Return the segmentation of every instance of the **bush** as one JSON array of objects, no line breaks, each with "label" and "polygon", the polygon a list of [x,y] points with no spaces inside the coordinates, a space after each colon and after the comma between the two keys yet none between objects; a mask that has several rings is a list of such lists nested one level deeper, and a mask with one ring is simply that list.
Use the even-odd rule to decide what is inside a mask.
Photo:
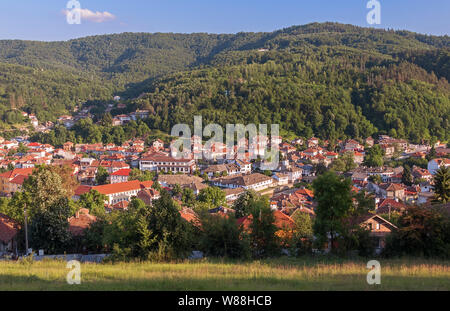
[{"label": "bush", "polygon": [[450,223],[448,214],[435,208],[428,208],[415,206],[407,209],[400,217],[398,221],[399,225],[399,229],[388,238],[386,247],[383,253],[387,257],[408,255],[415,256],[434,257],[446,259],[450,258]]},{"label": "bush", "polygon": [[207,212],[202,212],[200,215],[200,221],[202,225],[202,233],[199,245],[201,250],[208,256],[246,259],[250,257],[248,239],[236,222],[236,220],[233,216],[223,215],[225,216],[211,214]]}]

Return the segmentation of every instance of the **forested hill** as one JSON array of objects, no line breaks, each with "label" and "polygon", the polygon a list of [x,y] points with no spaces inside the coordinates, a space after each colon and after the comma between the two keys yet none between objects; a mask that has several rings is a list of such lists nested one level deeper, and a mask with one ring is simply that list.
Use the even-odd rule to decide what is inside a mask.
[{"label": "forested hill", "polygon": [[115,93],[131,98],[147,93],[142,98],[130,102],[130,108],[141,107],[153,110],[155,114],[150,126],[167,130],[174,122],[187,121],[196,113],[202,113],[207,120],[221,123],[234,121],[279,122],[285,131],[307,136],[313,132],[322,137],[366,136],[380,131],[415,140],[432,137],[448,139],[450,52],[450,38],[424,35],[405,31],[388,31],[331,23],[300,25],[269,33],[242,33],[226,35],[204,34],[159,34],[131,33],[88,37],[64,42],[0,41],[0,113],[4,120],[12,106],[34,112],[46,120],[57,117],[42,107],[51,107],[55,114],[70,110],[80,101],[110,98]]}]

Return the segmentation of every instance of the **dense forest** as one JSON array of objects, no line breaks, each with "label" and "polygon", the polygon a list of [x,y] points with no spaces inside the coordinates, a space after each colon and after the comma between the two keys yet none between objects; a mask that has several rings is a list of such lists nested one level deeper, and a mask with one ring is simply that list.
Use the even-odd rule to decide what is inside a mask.
[{"label": "dense forest", "polygon": [[308,137],[314,134],[322,138],[366,137],[378,133],[384,133],[418,142],[423,139],[449,139],[450,94],[449,78],[450,50],[450,38],[424,35],[405,31],[380,30],[333,23],[314,24],[296,26],[269,33],[205,34],[161,34],[129,33],[89,37],[63,42],[0,41],[0,116],[4,122],[16,121],[10,110],[18,109],[37,114],[41,120],[53,120],[59,115],[72,112],[76,105],[89,100],[108,100],[114,95],[122,95],[130,111],[136,108],[148,109],[154,114],[146,122],[149,128],[169,131],[172,125],[180,122],[192,124],[194,115],[201,114],[205,123],[280,123],[283,133]]}]

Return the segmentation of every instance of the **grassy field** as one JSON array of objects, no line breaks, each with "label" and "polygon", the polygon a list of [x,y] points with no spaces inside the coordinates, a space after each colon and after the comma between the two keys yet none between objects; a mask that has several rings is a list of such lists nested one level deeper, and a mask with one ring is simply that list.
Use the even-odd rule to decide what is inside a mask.
[{"label": "grassy field", "polygon": [[239,263],[239,262],[207,260],[177,263],[128,263],[106,264],[81,264],[81,285],[69,285],[65,282],[68,270],[64,261],[46,261],[29,263],[23,262],[0,262],[0,291],[11,290],[167,290],[217,290],[221,291],[236,290],[276,291],[323,290],[450,290],[450,262],[406,259],[398,260],[381,260],[381,285],[368,285],[366,281],[368,270],[364,261],[305,259],[290,259],[283,258],[279,259]]}]

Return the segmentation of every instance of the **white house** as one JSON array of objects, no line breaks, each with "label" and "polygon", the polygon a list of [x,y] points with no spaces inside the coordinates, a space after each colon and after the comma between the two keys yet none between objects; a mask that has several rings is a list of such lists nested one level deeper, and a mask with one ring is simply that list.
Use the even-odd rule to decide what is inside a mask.
[{"label": "white house", "polygon": [[439,158],[429,161],[428,166],[428,171],[433,175],[435,175],[437,170],[442,166],[446,167],[450,167],[450,159],[444,158]]}]

